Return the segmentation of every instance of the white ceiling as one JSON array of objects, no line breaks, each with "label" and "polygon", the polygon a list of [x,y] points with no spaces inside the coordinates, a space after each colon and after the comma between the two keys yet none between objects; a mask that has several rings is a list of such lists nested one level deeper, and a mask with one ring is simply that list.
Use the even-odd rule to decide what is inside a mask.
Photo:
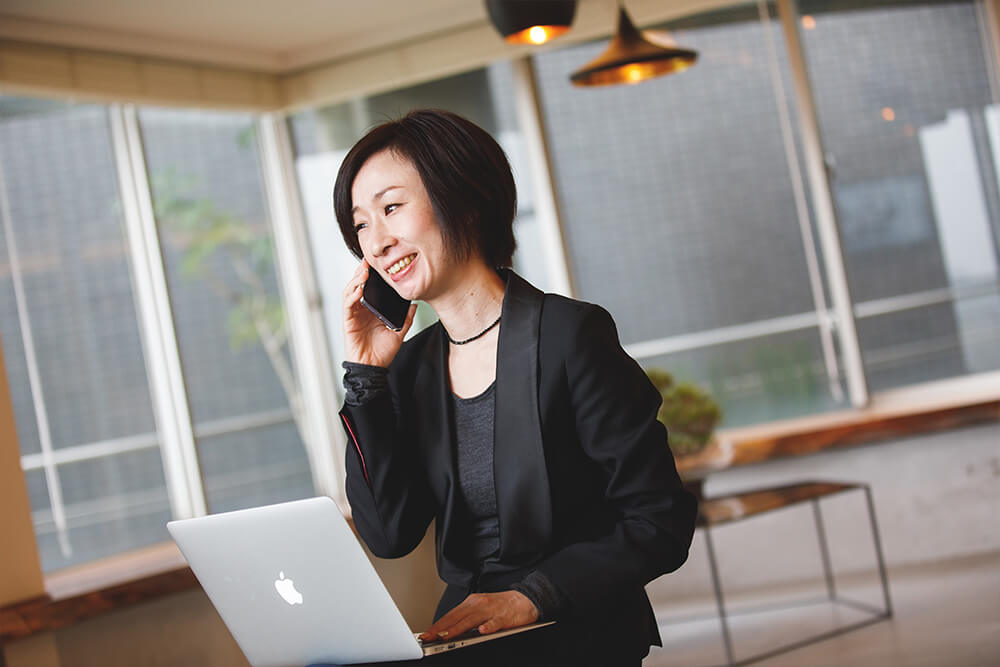
[{"label": "white ceiling", "polygon": [[247,68],[271,72],[286,72],[487,21],[483,0],[19,0],[0,0],[0,38]]}]

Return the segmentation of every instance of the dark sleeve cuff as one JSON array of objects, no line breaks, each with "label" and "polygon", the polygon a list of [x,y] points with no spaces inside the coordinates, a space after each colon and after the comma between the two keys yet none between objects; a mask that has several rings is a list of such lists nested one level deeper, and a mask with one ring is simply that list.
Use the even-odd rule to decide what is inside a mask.
[{"label": "dark sleeve cuff", "polygon": [[341,364],[345,370],[343,381],[345,392],[345,404],[352,406],[360,406],[389,390],[388,379],[388,369],[383,367],[345,361]]},{"label": "dark sleeve cuff", "polygon": [[539,613],[539,622],[557,620],[565,613],[569,603],[566,597],[545,575],[538,571],[532,571],[522,581],[515,584],[510,588],[525,595],[535,606]]}]

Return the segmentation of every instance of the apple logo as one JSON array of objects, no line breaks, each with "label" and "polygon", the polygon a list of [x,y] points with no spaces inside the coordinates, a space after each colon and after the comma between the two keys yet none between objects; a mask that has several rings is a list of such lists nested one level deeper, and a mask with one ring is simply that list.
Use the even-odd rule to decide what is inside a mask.
[{"label": "apple logo", "polygon": [[290,605],[303,604],[303,597],[301,593],[296,590],[292,579],[286,579],[282,570],[279,574],[279,579],[275,580],[274,585],[280,596]]}]

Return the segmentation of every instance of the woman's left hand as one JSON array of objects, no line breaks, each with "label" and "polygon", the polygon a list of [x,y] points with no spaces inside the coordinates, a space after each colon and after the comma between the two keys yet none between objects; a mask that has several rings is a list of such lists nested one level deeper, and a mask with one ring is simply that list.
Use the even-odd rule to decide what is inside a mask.
[{"label": "woman's left hand", "polygon": [[477,593],[469,595],[465,600],[443,616],[424,633],[419,636],[421,640],[445,639],[461,635],[473,629],[478,629],[480,634],[488,634],[533,623],[538,620],[539,612],[533,603],[520,592],[511,590],[497,593]]}]

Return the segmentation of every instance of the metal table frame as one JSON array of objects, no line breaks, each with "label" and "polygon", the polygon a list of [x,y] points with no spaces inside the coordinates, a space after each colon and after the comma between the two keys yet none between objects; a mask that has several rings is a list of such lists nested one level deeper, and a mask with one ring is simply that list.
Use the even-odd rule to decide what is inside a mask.
[{"label": "metal table frame", "polygon": [[[718,564],[718,560],[711,534],[712,522],[703,516],[699,516],[699,526],[702,530],[707,550],[716,605],[726,657],[727,665],[745,665],[831,638],[889,618],[893,615],[884,558],[871,490],[867,484],[844,484],[842,489],[811,498],[791,501],[781,507],[789,507],[804,502],[811,502],[813,511],[826,585],[826,597],[822,599],[779,604],[737,610],[727,609]],[[884,602],[882,609],[848,598],[837,591],[820,503],[821,498],[861,489],[865,496]],[[870,614],[869,618],[785,644],[759,654],[736,660],[728,620],[730,616],[811,604],[824,600]],[[752,518],[757,513],[720,522],[718,526],[733,521]],[[683,622],[690,619],[683,619],[669,623]],[[718,499],[707,499],[703,502],[711,502]]]}]

